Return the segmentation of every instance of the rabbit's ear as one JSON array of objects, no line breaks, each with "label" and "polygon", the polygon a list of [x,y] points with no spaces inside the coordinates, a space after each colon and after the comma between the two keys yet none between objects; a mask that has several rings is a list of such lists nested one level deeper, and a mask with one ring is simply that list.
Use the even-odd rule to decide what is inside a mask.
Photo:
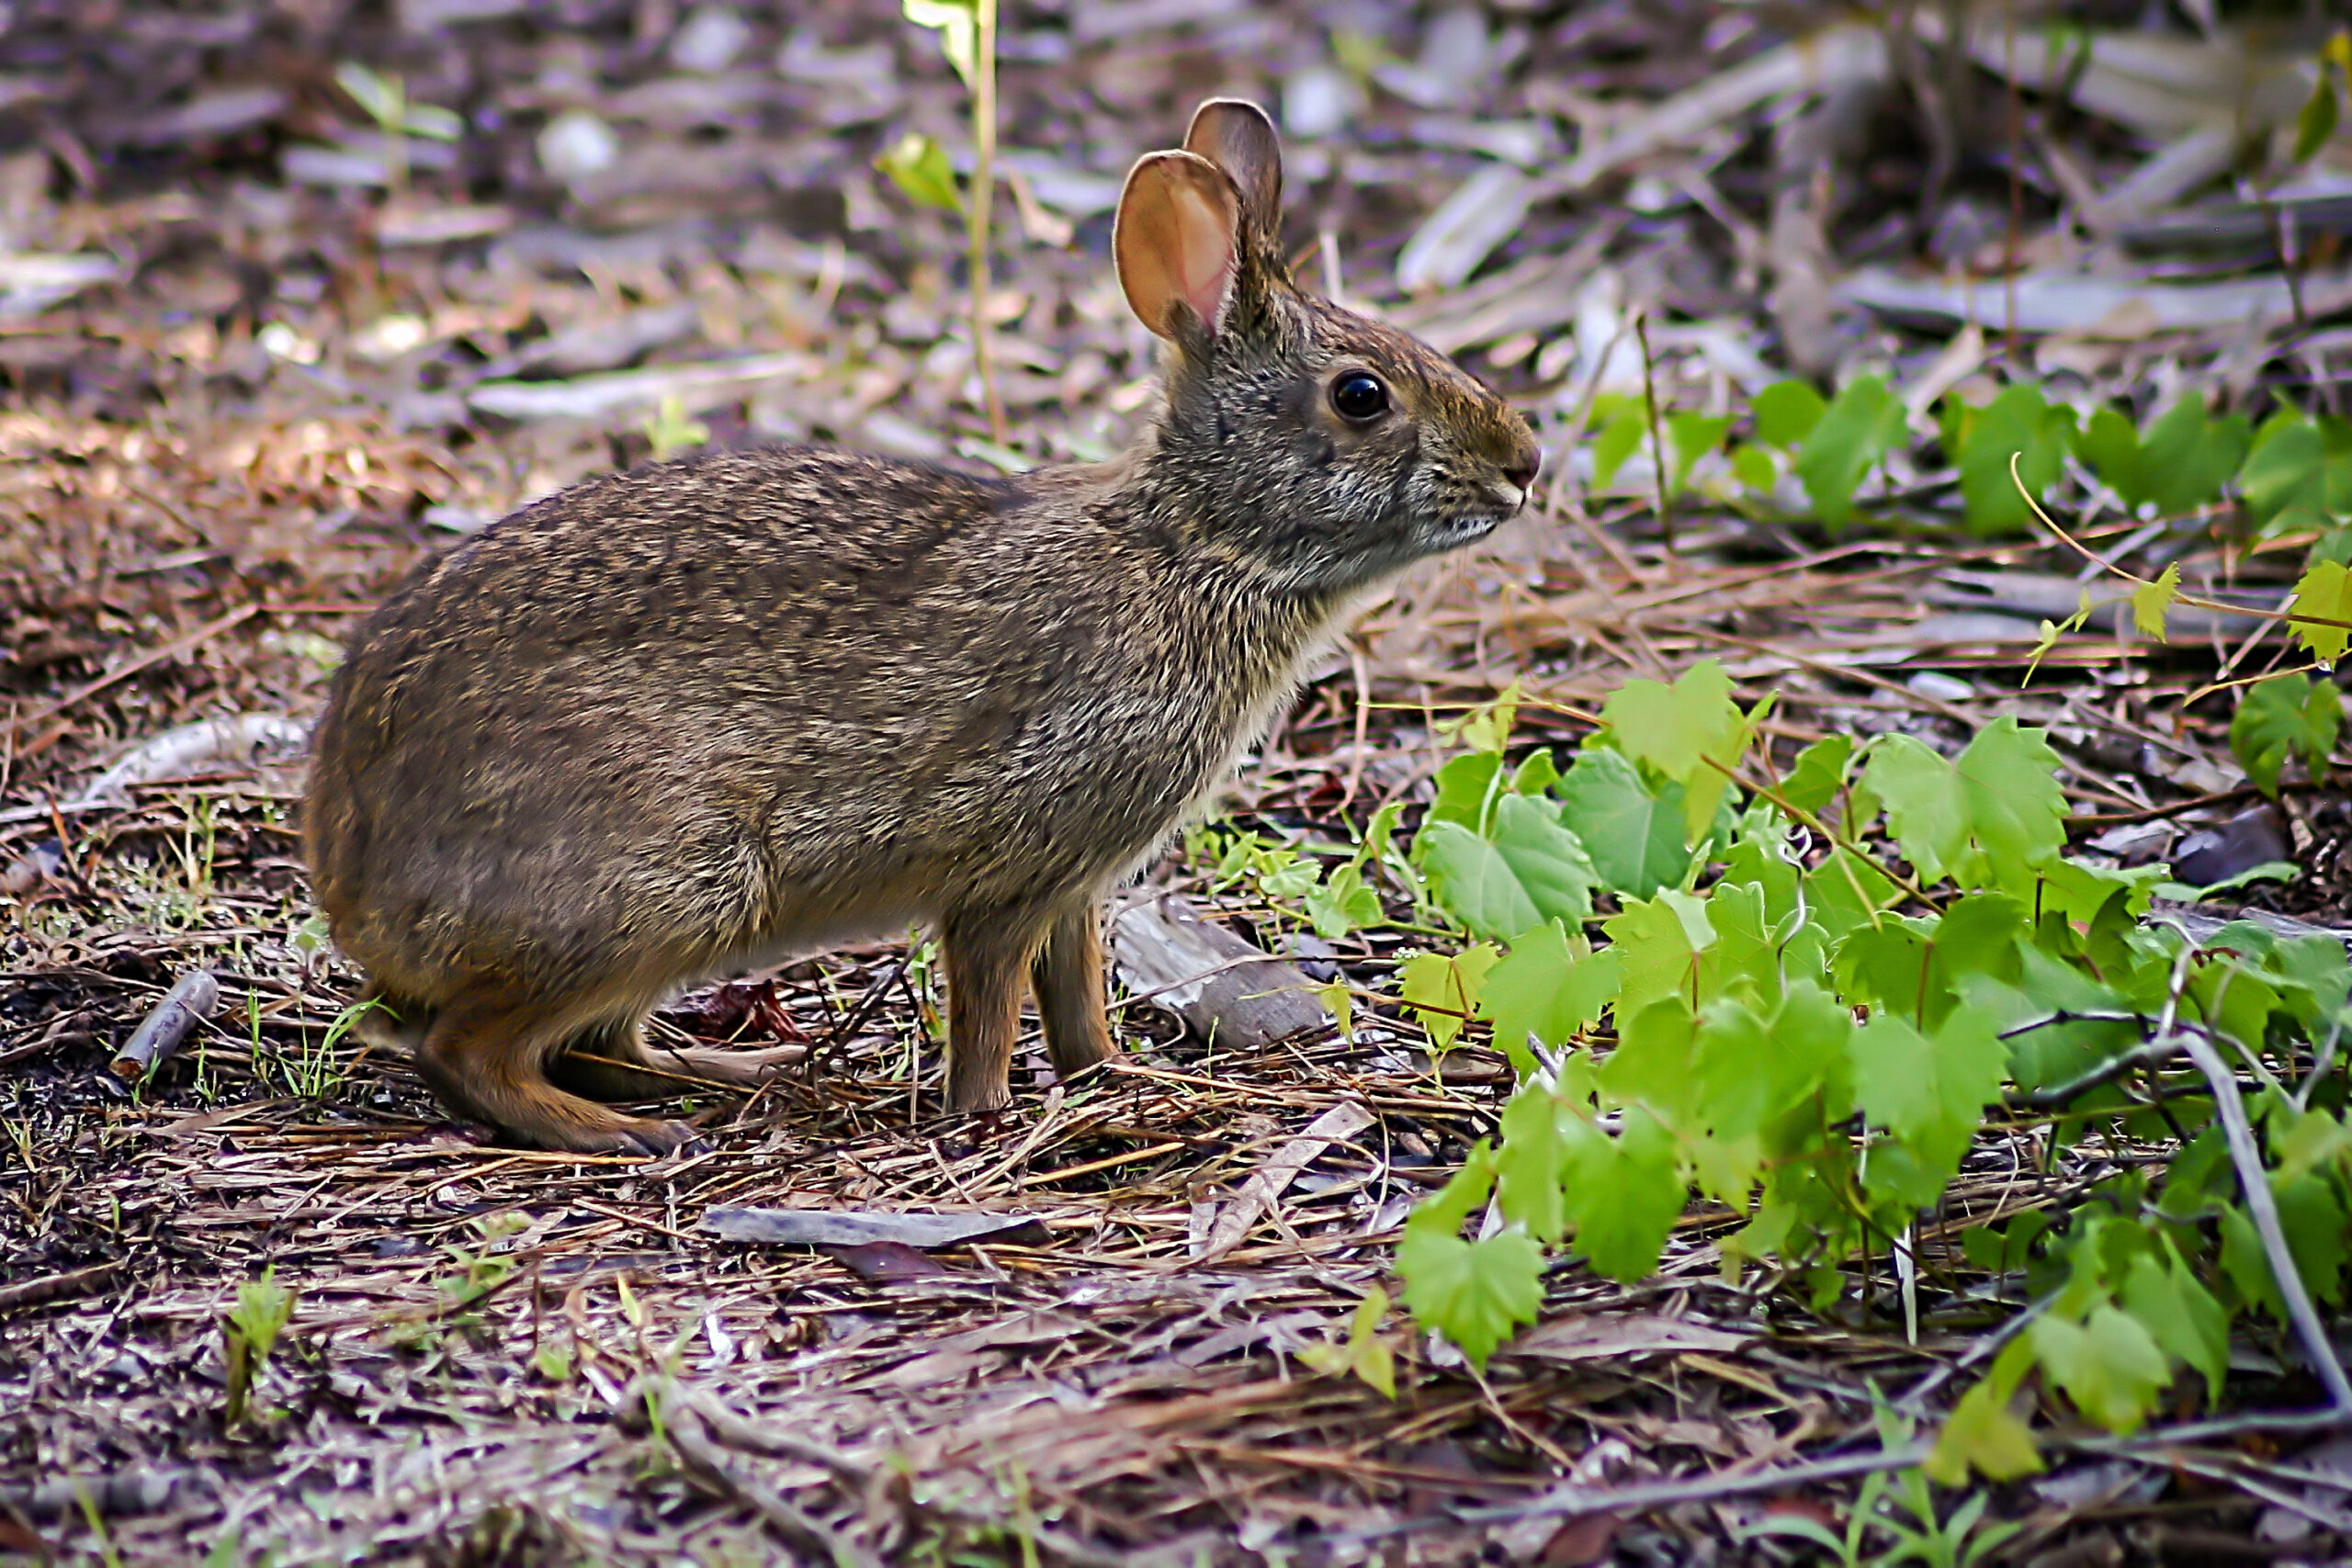
[{"label": "rabbit's ear", "polygon": [[1252,230],[1271,242],[1281,227],[1283,171],[1279,138],[1266,112],[1257,105],[1243,99],[1220,98],[1204,101],[1195,112],[1184,142],[1184,150],[1204,157],[1227,172],[1243,195],[1247,218]]},{"label": "rabbit's ear", "polygon": [[1240,261],[1242,200],[1233,179],[1216,164],[1191,152],[1161,152],[1141,158],[1127,176],[1114,223],[1114,248],[1117,275],[1131,307],[1144,324],[1158,335],[1181,344],[1193,331],[1217,333],[1232,303]]}]

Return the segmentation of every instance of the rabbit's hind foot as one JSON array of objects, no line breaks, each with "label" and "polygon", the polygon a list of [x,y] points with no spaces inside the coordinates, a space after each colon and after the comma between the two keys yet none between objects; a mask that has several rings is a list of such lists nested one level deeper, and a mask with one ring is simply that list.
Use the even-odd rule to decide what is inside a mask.
[{"label": "rabbit's hind foot", "polygon": [[526,1146],[566,1152],[663,1156],[697,1139],[697,1132],[684,1122],[628,1116],[559,1088],[547,1077],[542,1056],[548,1031],[543,1004],[495,997],[458,998],[442,1008],[417,1053],[415,1065],[445,1106],[458,1115],[493,1126],[507,1140]]}]

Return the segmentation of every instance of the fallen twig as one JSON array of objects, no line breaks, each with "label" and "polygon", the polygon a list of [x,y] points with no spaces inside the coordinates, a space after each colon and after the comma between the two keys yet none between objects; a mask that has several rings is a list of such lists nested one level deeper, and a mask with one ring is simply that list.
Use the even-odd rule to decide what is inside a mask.
[{"label": "fallen twig", "polygon": [[142,1082],[175,1051],[197,1023],[216,1012],[220,998],[218,983],[209,972],[198,968],[183,976],[160,1001],[109,1063],[109,1071],[126,1082]]}]

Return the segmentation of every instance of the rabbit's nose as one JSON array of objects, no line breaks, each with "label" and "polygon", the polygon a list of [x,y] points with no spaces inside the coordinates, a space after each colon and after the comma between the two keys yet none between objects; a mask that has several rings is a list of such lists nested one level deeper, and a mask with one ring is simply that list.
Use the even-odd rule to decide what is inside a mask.
[{"label": "rabbit's nose", "polygon": [[1512,484],[1523,491],[1530,489],[1538,474],[1541,464],[1541,449],[1532,448],[1510,459],[1504,468],[1504,476]]}]

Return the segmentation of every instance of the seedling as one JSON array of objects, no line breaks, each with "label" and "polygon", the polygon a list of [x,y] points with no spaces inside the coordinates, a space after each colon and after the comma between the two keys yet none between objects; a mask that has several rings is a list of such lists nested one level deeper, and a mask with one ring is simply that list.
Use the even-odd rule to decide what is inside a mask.
[{"label": "seedling", "polygon": [[259,1278],[243,1282],[238,1289],[236,1303],[224,1322],[224,1345],[227,1366],[225,1424],[233,1428],[245,1419],[253,1389],[266,1367],[276,1342],[291,1317],[297,1294],[276,1282],[273,1264]]}]

